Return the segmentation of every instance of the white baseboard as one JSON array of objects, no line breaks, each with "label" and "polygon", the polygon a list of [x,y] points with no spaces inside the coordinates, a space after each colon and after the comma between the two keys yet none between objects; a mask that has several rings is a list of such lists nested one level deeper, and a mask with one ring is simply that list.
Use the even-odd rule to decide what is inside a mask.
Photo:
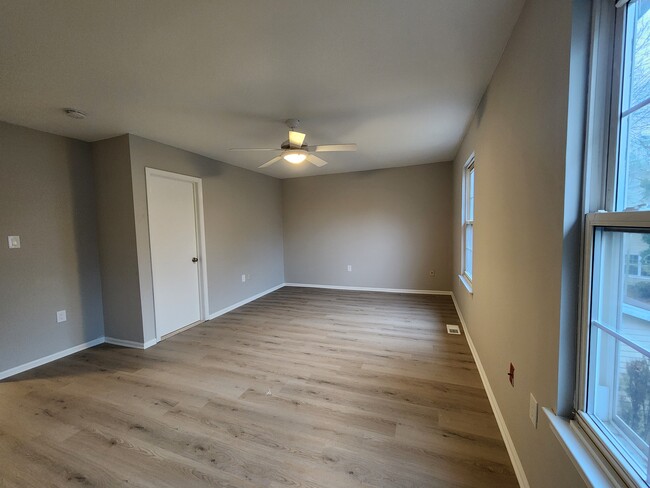
[{"label": "white baseboard", "polygon": [[0,380],[4,379],[56,360],[86,349],[104,343],[104,336],[82,344],[81,344],[47,356],[23,364],[0,372]]},{"label": "white baseboard", "polygon": [[497,401],[486,374],[477,351],[473,343],[462,314],[454,295],[451,291],[451,296],[462,326],[467,341],[478,370],[503,439],[517,478],[521,488],[530,488],[526,475],[509,432],[503,416],[498,405]]},{"label": "white baseboard", "polygon": [[118,339],[117,338],[105,337],[105,341],[103,342],[113,345],[139,349],[146,349],[156,344],[158,341],[154,339],[144,342],[140,342]]},{"label": "white baseboard", "polygon": [[360,291],[382,292],[391,293],[420,294],[437,295],[452,295],[452,292],[448,291],[430,290],[405,289],[387,288],[362,287],[318,284],[292,283],[285,283],[284,286],[299,287],[312,288],[333,289],[337,290]]},{"label": "white baseboard", "polygon": [[277,290],[285,286],[285,282],[262,292],[247,298],[241,301],[229,306],[209,315],[207,320],[211,320],[225,314],[242,306],[264,296]]}]

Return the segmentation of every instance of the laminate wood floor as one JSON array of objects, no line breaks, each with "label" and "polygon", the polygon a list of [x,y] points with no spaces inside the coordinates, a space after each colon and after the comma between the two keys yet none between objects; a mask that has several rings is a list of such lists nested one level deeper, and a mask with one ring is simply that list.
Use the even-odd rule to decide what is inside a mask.
[{"label": "laminate wood floor", "polygon": [[0,487],[99,486],[168,487],[318,487],[517,487],[516,479],[465,337],[446,334],[445,323],[460,323],[449,296],[409,295],[286,287],[225,315],[183,332],[145,351],[101,345],[0,382]]}]

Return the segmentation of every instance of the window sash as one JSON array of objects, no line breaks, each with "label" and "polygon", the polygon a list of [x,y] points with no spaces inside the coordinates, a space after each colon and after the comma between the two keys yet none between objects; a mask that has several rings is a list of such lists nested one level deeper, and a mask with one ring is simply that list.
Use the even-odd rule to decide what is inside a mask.
[{"label": "window sash", "polygon": [[[592,318],[592,303],[594,275],[600,272],[598,263],[594,258],[599,252],[599,243],[595,239],[598,230],[616,230],[621,231],[650,230],[650,211],[639,211],[637,212],[598,212],[588,214],[586,218],[583,272],[583,288],[581,310],[578,388],[576,405],[577,417],[582,420],[579,424],[595,444],[606,451],[605,456],[621,478],[630,486],[647,486],[646,481],[638,474],[639,466],[631,461],[632,457],[622,449],[606,428],[594,417],[587,412],[587,405],[593,403],[595,391],[589,384],[589,371],[597,368],[595,355],[589,355],[594,330],[599,330],[646,357],[650,357],[650,352],[623,333]],[[646,479],[650,479],[649,473],[643,473]],[[627,424],[620,427],[625,430]]]}]

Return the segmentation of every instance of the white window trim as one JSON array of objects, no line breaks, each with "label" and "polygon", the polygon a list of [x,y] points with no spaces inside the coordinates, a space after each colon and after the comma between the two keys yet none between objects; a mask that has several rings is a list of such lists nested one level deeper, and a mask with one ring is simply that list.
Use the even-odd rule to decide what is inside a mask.
[{"label": "white window trim", "polygon": [[467,291],[470,295],[473,295],[473,290],[471,281],[468,280],[464,275],[460,274],[459,273],[458,277],[461,282],[465,287]]},{"label": "white window trim", "polygon": [[[466,250],[466,227],[469,223],[474,228],[474,220],[467,219],[467,210],[469,205],[468,182],[468,175],[470,168],[475,171],[475,153],[472,152],[463,166],[462,181],[462,197],[461,220],[461,271],[458,277],[470,294],[473,294],[473,288],[472,283],[473,277],[468,275],[466,272],[465,254]],[[474,185],[476,185],[476,172],[474,174]],[[475,190],[476,186],[474,186],[474,198],[475,196]]]}]

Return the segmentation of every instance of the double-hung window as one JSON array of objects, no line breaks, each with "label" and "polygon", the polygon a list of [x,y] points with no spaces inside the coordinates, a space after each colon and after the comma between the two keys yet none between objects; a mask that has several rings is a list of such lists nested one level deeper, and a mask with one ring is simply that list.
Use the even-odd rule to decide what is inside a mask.
[{"label": "double-hung window", "polygon": [[474,155],[472,155],[465,164],[463,172],[463,207],[462,211],[463,217],[461,266],[462,270],[460,277],[467,288],[471,291],[473,275],[473,260],[474,238],[474,202],[475,174],[474,168],[475,164]]},{"label": "double-hung window", "polygon": [[584,242],[584,263],[579,386],[577,398],[577,421],[610,463],[623,481],[630,486],[650,487],[649,441],[650,432],[650,0],[602,0],[596,4],[594,46],[592,53],[591,108],[588,120],[586,199],[587,211]]}]

